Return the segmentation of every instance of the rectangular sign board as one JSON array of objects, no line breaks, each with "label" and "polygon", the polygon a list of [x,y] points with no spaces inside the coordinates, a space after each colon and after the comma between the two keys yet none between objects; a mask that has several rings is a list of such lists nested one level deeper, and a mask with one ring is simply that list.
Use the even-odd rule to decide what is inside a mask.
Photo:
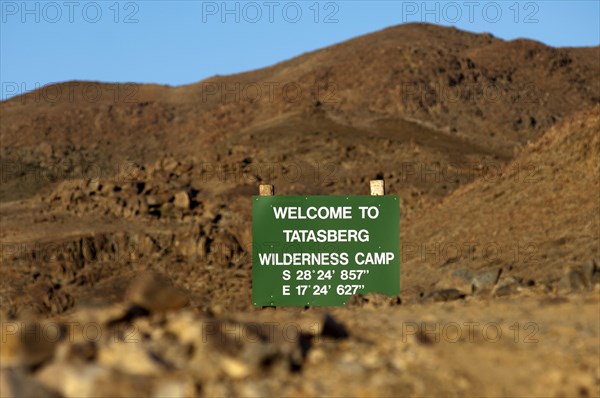
[{"label": "rectangular sign board", "polygon": [[375,292],[392,296],[400,294],[400,200],[398,196],[253,196],[252,219],[253,252],[252,257],[252,303],[256,306],[329,306],[344,305],[353,294]]}]

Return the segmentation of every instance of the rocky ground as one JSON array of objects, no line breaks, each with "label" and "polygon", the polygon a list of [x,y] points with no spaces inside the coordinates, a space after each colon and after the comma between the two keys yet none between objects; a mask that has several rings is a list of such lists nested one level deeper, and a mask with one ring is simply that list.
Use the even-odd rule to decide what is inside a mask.
[{"label": "rocky ground", "polygon": [[[39,320],[25,316],[15,319],[3,318],[2,369],[2,396],[62,396],[85,397],[108,396],[404,396],[597,396],[600,381],[597,313],[600,296],[598,285],[589,292],[560,295],[541,294],[532,288],[518,288],[518,293],[494,299],[438,293],[411,303],[376,295],[356,296],[346,308],[270,309],[251,312],[228,312],[217,306],[205,312],[187,306],[181,293],[149,277],[132,284],[124,303],[108,306],[90,306],[63,316]],[[587,276],[572,287],[582,282],[589,289]]]}]

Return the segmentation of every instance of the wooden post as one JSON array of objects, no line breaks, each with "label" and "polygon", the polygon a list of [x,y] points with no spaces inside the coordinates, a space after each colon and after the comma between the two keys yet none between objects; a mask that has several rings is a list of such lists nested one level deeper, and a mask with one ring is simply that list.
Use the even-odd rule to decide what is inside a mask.
[{"label": "wooden post", "polygon": [[[266,184],[260,184],[259,187],[259,196],[274,196],[274,185]],[[275,310],[278,307],[274,306],[262,306],[263,311],[265,309],[271,308]]]},{"label": "wooden post", "polygon": [[265,184],[261,184],[260,186],[259,184],[259,195],[262,196],[274,196],[274,185]]},{"label": "wooden post", "polygon": [[384,196],[385,194],[385,185],[384,180],[371,180],[370,183],[370,192],[371,196]]}]

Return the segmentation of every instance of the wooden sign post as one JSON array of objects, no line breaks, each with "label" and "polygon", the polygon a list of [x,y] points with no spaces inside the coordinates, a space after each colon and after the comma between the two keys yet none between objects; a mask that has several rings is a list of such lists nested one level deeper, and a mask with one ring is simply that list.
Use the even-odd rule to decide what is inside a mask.
[{"label": "wooden sign post", "polygon": [[260,186],[259,184],[259,195],[262,196],[274,196],[274,185],[265,184],[261,184]]},{"label": "wooden sign post", "polygon": [[385,194],[385,185],[384,180],[371,180],[370,183],[370,194],[373,196],[384,196]]}]

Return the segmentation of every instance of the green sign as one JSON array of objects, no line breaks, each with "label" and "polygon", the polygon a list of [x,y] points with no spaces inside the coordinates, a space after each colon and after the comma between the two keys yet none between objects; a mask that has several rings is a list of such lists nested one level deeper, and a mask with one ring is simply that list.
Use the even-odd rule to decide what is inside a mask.
[{"label": "green sign", "polygon": [[255,306],[326,306],[343,305],[353,294],[373,292],[396,295],[400,292],[400,201],[398,196],[254,196],[252,214],[253,257],[252,262],[252,301]]}]

